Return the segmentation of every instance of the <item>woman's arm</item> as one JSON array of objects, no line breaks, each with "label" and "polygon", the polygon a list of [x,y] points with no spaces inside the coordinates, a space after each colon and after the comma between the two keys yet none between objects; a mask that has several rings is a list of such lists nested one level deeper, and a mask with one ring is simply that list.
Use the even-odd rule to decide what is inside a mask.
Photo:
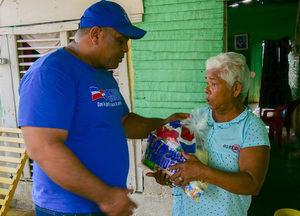
[{"label": "woman's arm", "polygon": [[248,147],[241,149],[239,157],[239,162],[240,172],[227,172],[211,168],[203,164],[195,157],[191,155],[185,154],[184,155],[187,159],[187,161],[183,163],[174,165],[169,170],[178,170],[170,179],[171,181],[175,181],[175,184],[185,186],[191,181],[196,180],[201,180],[218,186],[233,193],[247,195],[257,195],[262,187],[268,169],[270,153],[270,148],[267,146],[257,146],[253,147]]}]

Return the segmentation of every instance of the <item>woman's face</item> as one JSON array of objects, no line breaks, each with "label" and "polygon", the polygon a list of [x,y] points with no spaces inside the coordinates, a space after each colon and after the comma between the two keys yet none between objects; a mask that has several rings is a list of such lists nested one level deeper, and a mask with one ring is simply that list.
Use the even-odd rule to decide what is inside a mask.
[{"label": "woman's face", "polygon": [[215,111],[221,111],[225,110],[231,106],[234,98],[232,90],[228,87],[227,82],[219,77],[219,75],[222,71],[219,69],[210,69],[206,71],[206,76],[207,86],[204,91],[207,95],[206,100],[207,98],[207,103],[212,110]]}]

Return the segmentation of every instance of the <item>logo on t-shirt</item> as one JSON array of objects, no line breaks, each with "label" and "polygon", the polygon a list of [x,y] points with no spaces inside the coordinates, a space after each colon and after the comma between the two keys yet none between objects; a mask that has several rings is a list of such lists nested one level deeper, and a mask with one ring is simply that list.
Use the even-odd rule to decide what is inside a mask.
[{"label": "logo on t-shirt", "polygon": [[239,153],[241,149],[241,146],[238,144],[230,145],[224,144],[223,147],[229,149],[230,149],[235,153]]},{"label": "logo on t-shirt", "polygon": [[121,96],[118,90],[119,89],[104,89],[102,90],[94,86],[90,86],[89,89],[92,97],[92,101],[100,100],[97,102],[97,106],[100,107],[113,107],[122,105]]},{"label": "logo on t-shirt", "polygon": [[92,101],[94,101],[100,98],[102,98],[106,95],[105,94],[103,90],[99,90],[97,87],[93,87],[93,86],[89,88],[92,96]]},{"label": "logo on t-shirt", "polygon": [[234,144],[232,147],[232,151],[235,153],[239,153],[241,148],[242,147],[238,144]]}]

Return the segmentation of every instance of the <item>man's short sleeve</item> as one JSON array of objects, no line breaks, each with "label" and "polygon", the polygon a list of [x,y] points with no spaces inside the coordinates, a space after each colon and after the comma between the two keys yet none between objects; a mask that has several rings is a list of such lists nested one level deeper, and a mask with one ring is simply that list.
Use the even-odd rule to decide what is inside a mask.
[{"label": "man's short sleeve", "polygon": [[19,90],[20,97],[19,110],[19,121],[18,126],[26,126],[43,127],[56,128],[68,130],[71,125],[73,115],[76,96],[76,84],[74,74],[59,70],[45,67],[39,67],[41,68],[36,68],[26,73],[24,77],[22,78]]}]

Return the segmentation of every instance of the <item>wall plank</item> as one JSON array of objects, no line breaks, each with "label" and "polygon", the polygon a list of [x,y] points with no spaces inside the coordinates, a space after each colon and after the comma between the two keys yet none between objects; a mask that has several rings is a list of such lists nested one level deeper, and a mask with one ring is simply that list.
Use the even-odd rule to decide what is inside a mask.
[{"label": "wall plank", "polygon": [[132,41],[132,55],[134,74],[134,101],[135,111],[139,114],[150,117],[153,116],[166,117],[170,114],[176,112],[189,112],[197,107],[206,105],[204,89],[206,85],[205,78],[205,60],[223,51],[223,13],[224,3],[210,0],[144,0],[144,12],[143,22],[136,25],[148,31],[144,39]]}]

